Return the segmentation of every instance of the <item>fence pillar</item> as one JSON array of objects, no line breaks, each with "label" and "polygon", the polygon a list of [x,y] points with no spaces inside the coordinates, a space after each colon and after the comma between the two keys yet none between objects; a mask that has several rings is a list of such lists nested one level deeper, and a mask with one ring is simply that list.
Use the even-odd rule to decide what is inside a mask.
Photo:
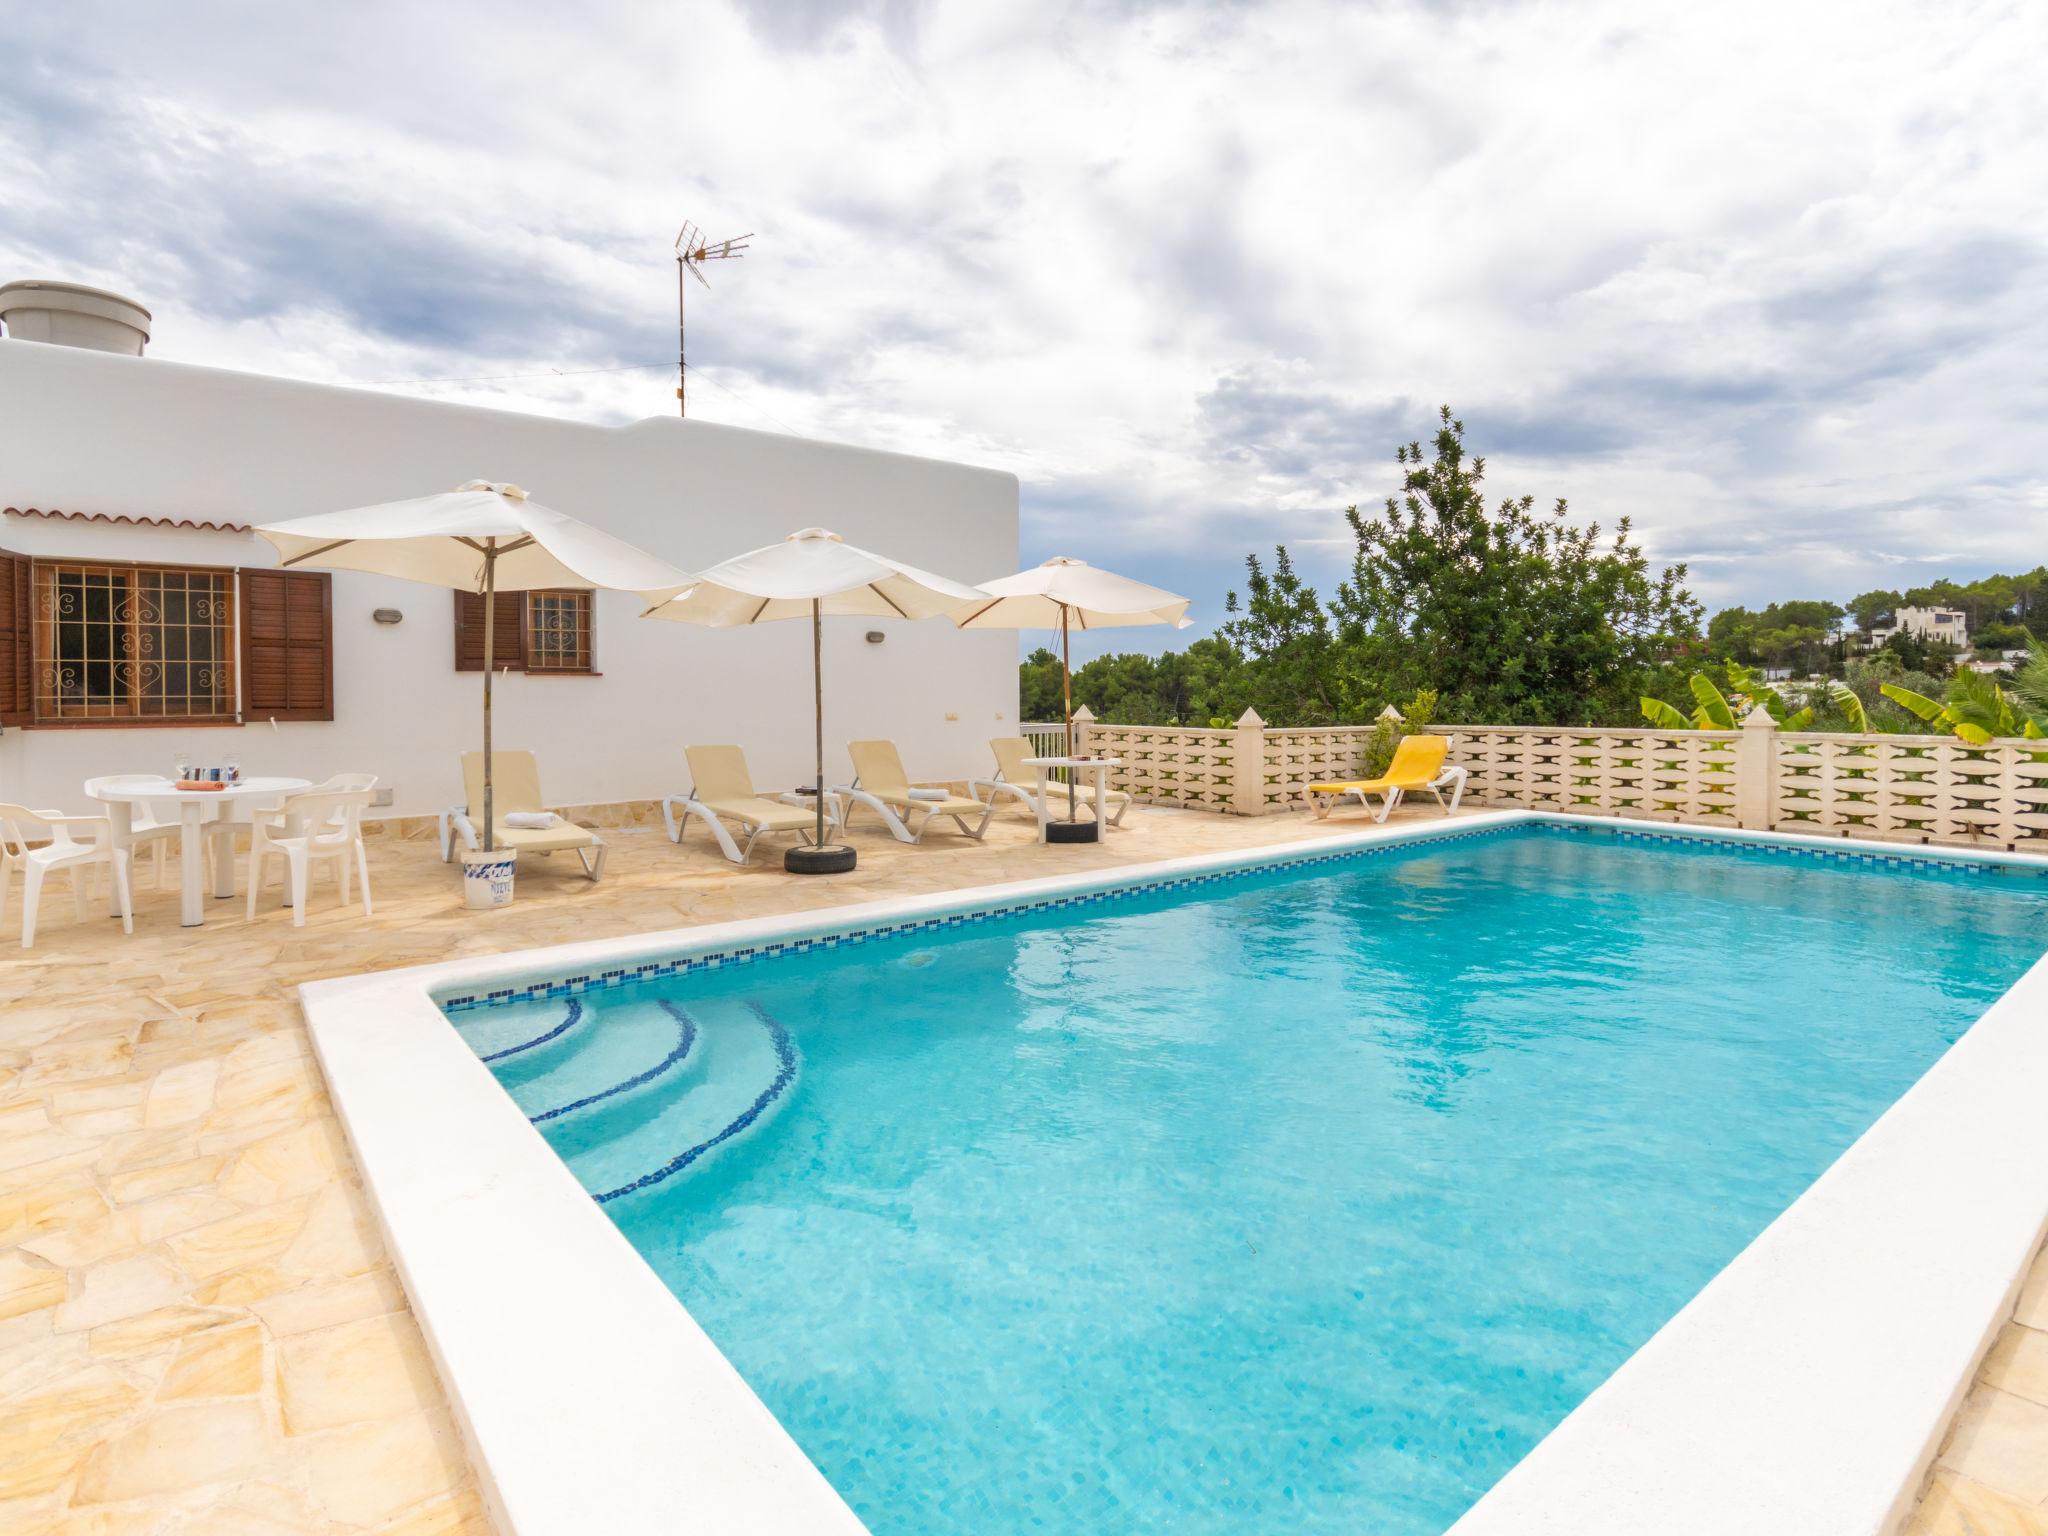
[{"label": "fence pillar", "polygon": [[1066,751],[1068,755],[1078,756],[1086,753],[1090,727],[1096,719],[1085,704],[1074,712],[1072,719],[1073,725],[1073,740],[1068,743]]},{"label": "fence pillar", "polygon": [[1265,784],[1267,769],[1265,725],[1254,709],[1248,708],[1235,724],[1232,736],[1231,796],[1228,808],[1235,815],[1256,816],[1265,812]]},{"label": "fence pillar", "polygon": [[1734,808],[1738,825],[1744,829],[1769,830],[1776,785],[1775,722],[1762,707],[1754,707],[1743,721],[1735,756]]}]

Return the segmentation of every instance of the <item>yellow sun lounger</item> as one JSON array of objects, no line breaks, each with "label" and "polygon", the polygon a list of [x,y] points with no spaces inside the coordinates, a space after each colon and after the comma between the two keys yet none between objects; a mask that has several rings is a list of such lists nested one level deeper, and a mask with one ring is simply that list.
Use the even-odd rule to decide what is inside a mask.
[{"label": "yellow sun lounger", "polygon": [[[1401,740],[1386,774],[1376,779],[1314,783],[1307,788],[1318,817],[1323,819],[1344,798],[1355,795],[1364,807],[1373,813],[1375,822],[1384,822],[1406,793],[1425,790],[1432,794],[1447,815],[1457,808],[1467,776],[1464,768],[1444,763],[1455,738],[1433,735],[1410,735]],[[1375,809],[1370,796],[1381,795],[1382,803]],[[1451,787],[1451,799],[1446,803],[1442,790]]]}]

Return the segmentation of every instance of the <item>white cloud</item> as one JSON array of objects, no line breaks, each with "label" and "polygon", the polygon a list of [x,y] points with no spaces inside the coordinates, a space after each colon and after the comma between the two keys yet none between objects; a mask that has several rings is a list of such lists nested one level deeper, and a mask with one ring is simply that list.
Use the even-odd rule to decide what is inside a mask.
[{"label": "white cloud", "polygon": [[2035,5],[1088,5],[800,6],[752,8],[362,7],[69,8],[0,20],[11,85],[0,103],[0,264],[134,290],[157,311],[160,354],[344,381],[554,374],[417,387],[436,396],[618,420],[670,409],[673,271],[664,254],[681,218],[757,241],[692,298],[697,414],[1003,465],[1026,477],[1028,555],[1052,544],[1184,580],[1210,618],[1244,551],[1287,538],[1322,572],[1343,559],[1337,510],[1391,490],[1393,442],[1427,433],[1437,401],[1458,409],[1498,491],[1559,495],[1606,524],[1629,513],[1657,557],[1689,560],[1710,603],[1824,592],[2042,560],[2044,352],[2048,352],[2048,106],[2036,86],[2048,25]]}]

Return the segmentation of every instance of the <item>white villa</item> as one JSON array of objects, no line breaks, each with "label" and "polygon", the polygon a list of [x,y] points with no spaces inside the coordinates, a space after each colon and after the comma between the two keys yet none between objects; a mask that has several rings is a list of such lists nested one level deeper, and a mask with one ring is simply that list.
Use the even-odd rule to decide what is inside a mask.
[{"label": "white villa", "polygon": [[1870,644],[1881,645],[1895,634],[1904,633],[1925,640],[1941,640],[1962,649],[1969,647],[1969,640],[1966,614],[1956,609],[1902,606],[1896,610],[1889,624],[1873,627],[1868,633]]},{"label": "white villa", "polygon": [[[379,816],[430,815],[459,798],[458,752],[479,744],[480,599],[384,577],[275,570],[276,555],[251,524],[448,490],[472,479],[518,482],[536,498],[693,570],[813,525],[971,584],[1018,568],[1018,482],[1010,473],[667,417],[609,428],[143,358],[148,312],[113,295],[43,283],[7,290],[0,373],[0,800],[83,809],[82,781],[102,773],[167,771],[174,753],[317,780],[345,770],[379,775]],[[764,786],[811,777],[810,631],[800,624],[723,631],[641,621],[634,594],[586,591],[500,595],[496,741],[537,751],[549,802],[573,806],[653,798],[680,790],[685,743],[741,743]],[[827,778],[844,773],[847,739],[893,737],[914,774],[943,777],[983,771],[989,737],[1015,730],[1018,690],[1014,635],[956,632],[945,621],[827,622]],[[538,644],[533,618],[544,611],[567,640]]]}]

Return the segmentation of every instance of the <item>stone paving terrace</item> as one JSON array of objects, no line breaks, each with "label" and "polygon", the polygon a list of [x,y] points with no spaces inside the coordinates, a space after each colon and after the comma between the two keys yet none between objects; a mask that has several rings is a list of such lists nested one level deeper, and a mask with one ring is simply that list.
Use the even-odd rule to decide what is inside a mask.
[{"label": "stone paving terrace", "polygon": [[[851,876],[805,881],[783,876],[775,859],[742,871],[717,858],[701,831],[678,850],[649,825],[611,827],[608,878],[593,887],[564,856],[522,870],[518,903],[494,914],[461,911],[456,878],[425,837],[371,843],[378,912],[368,920],[320,883],[303,930],[277,907],[245,923],[241,901],[212,903],[204,929],[180,929],[175,891],[139,890],[132,940],[95,908],[79,923],[56,888],[34,950],[0,949],[0,1532],[57,1536],[286,1536],[342,1532],[397,1536],[483,1536],[490,1528],[447,1407],[324,1090],[292,991],[302,981],[464,956],[1108,867],[1121,863],[1323,837],[1360,829],[1358,815],[1237,817],[1135,809],[1104,847],[1038,847],[1021,813],[1000,812],[984,846],[936,832],[919,848],[855,830],[862,866]],[[2019,1315],[1988,1359],[1911,1529],[1914,1536],[2039,1536],[2048,1520],[2048,1273],[2039,1264]]]}]

